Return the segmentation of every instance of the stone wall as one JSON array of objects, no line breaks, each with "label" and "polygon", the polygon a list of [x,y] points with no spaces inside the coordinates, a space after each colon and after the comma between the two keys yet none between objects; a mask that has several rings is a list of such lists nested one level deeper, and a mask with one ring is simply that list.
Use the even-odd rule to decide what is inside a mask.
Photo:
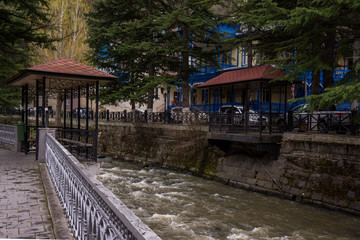
[{"label": "stone wall", "polygon": [[304,133],[285,133],[282,139],[280,155],[278,159],[267,153],[257,151],[255,144],[218,141],[207,143],[207,126],[199,126],[151,124],[100,123],[99,151],[121,160],[142,162],[148,164],[155,164],[163,167],[191,172],[197,175],[219,181],[234,186],[278,196],[297,201],[315,204],[334,209],[339,209],[360,215],[360,150],[360,138],[342,135],[315,135]]}]

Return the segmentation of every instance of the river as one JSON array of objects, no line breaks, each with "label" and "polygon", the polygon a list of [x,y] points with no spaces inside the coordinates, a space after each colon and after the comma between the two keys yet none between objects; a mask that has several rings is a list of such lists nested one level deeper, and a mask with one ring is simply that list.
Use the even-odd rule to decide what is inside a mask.
[{"label": "river", "polygon": [[243,239],[247,240],[254,239],[276,239],[280,240],[317,239],[360,239],[360,218],[338,212],[326,210],[270,196],[234,188],[212,181],[177,172],[157,168],[143,169],[141,165],[133,163],[115,161],[102,163],[98,179],[120,199],[141,219],[163,239]]}]

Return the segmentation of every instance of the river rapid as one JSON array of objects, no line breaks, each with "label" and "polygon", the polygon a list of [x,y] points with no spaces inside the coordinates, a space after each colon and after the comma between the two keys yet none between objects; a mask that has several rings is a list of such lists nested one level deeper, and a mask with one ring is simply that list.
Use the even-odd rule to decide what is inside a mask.
[{"label": "river rapid", "polygon": [[360,218],[337,212],[322,209],[261,194],[234,188],[215,182],[185,174],[158,168],[143,169],[141,165],[133,163],[112,161],[114,162],[102,162],[101,171],[97,178],[108,188],[141,219],[155,232],[163,239],[243,239],[247,240],[254,239],[277,239],[281,240],[316,239],[360,239]]}]

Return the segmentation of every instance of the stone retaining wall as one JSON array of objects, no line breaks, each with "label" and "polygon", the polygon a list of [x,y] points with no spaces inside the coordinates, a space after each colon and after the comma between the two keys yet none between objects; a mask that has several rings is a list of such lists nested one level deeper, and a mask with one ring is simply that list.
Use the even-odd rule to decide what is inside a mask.
[{"label": "stone retaining wall", "polygon": [[208,129],[204,126],[190,126],[182,125],[174,126],[159,124],[150,124],[100,123],[99,150],[105,154],[121,160],[143,162],[173,169],[179,169],[191,172],[197,175],[223,182],[227,184],[251,190],[275,195],[302,202],[311,203],[334,209],[339,209],[360,215],[360,150],[360,138],[342,135],[315,135],[304,133],[284,133],[279,159],[274,159],[269,153],[257,151],[255,144],[250,144],[230,142],[213,142],[209,145],[206,137]]}]

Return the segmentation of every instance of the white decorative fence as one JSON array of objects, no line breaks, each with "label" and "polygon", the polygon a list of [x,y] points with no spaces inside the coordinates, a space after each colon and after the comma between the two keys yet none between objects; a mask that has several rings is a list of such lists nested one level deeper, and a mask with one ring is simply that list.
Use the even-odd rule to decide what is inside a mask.
[{"label": "white decorative fence", "polygon": [[73,156],[50,134],[46,134],[45,160],[51,177],[56,190],[65,210],[75,238],[82,239],[160,239],[155,233],[136,216],[110,191],[106,187],[86,170],[84,166]]},{"label": "white decorative fence", "polygon": [[6,147],[6,148],[15,149],[16,135],[16,126],[0,124],[0,145]]}]

